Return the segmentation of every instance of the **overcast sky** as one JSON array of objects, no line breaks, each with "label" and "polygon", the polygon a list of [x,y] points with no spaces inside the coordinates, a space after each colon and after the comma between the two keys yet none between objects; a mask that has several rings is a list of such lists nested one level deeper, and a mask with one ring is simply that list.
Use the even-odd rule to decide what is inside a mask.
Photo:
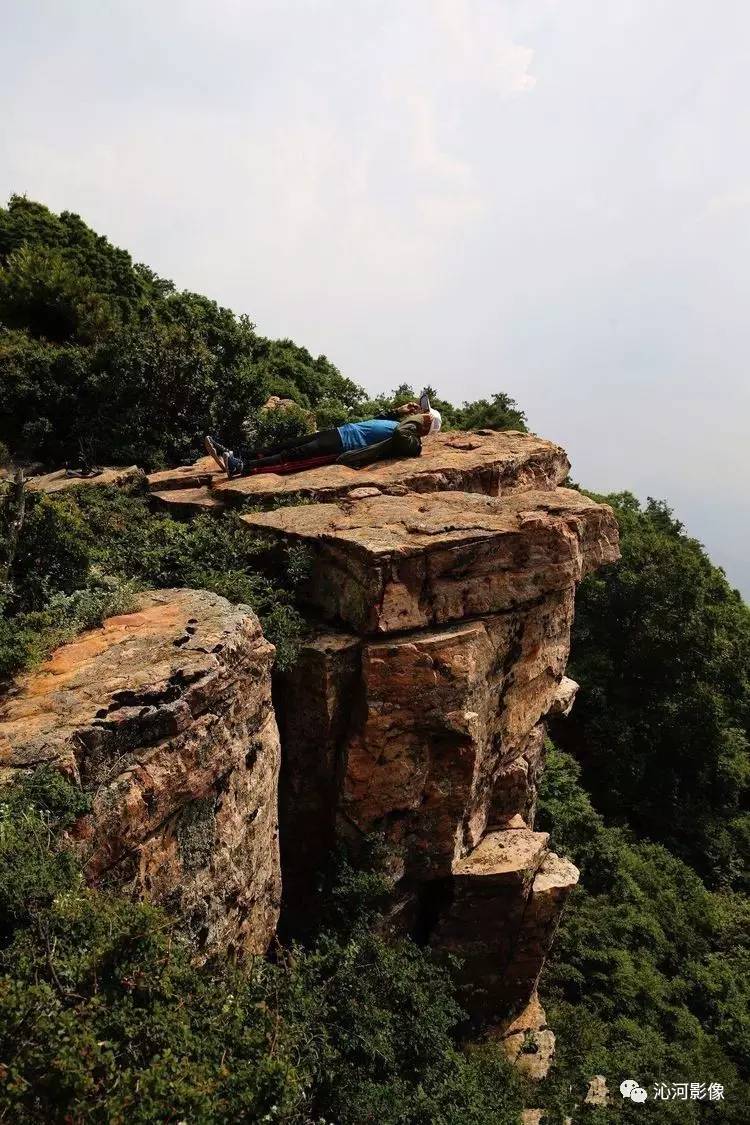
[{"label": "overcast sky", "polygon": [[430,382],[455,402],[506,390],[526,409],[532,429],[567,446],[576,480],[599,491],[624,489],[665,498],[740,588],[750,596],[748,301],[750,294],[750,5],[744,0],[194,0],[0,0],[0,197],[21,191],[57,210],[71,209],[161,274],[249,315],[263,334],[291,336],[373,391]]}]

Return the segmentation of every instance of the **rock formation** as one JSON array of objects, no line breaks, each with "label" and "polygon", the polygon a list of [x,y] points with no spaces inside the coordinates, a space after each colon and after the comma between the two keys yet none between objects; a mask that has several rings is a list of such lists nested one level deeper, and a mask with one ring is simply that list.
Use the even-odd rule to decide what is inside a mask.
[{"label": "rock formation", "polygon": [[252,612],[205,591],[169,590],[144,595],[136,612],[113,618],[57,651],[40,669],[20,677],[0,707],[0,765],[5,782],[17,771],[52,763],[92,795],[92,810],[74,829],[89,880],[168,906],[181,917],[203,951],[264,952],[275,932],[280,900],[277,800],[279,742],[269,689],[273,652]]},{"label": "rock formation", "polygon": [[540,1003],[538,995],[535,991],[528,1003],[521,1012],[502,1026],[498,1027],[490,1036],[500,1043],[503,1052],[521,1074],[528,1078],[540,1080],[548,1074],[555,1056],[555,1037],[547,1022],[545,1013]]},{"label": "rock formation", "polygon": [[118,486],[133,485],[144,480],[144,473],[136,465],[126,467],[105,467],[88,476],[70,475],[64,468],[50,473],[30,477],[27,483],[30,491],[50,494],[80,486]]},{"label": "rock formation", "polygon": [[[618,557],[617,528],[611,509],[561,485],[570,466],[561,448],[530,434],[482,432],[434,437],[419,459],[384,462],[359,471],[337,464],[290,476],[267,474],[227,481],[209,459],[148,478],[154,502],[184,516],[252,501],[257,508],[282,498],[285,506],[242,516],[252,535],[268,539],[270,556],[290,544],[305,544],[314,561],[303,595],[312,628],[294,668],[276,678],[271,708],[271,653],[252,612],[205,593],[172,590],[146,596],[137,613],[117,618],[62,649],[40,671],[20,678],[0,711],[0,761],[8,773],[51,761],[93,793],[93,808],[76,832],[90,878],[172,906],[186,918],[203,950],[264,951],[274,933],[280,900],[277,811],[280,823],[285,933],[303,933],[316,912],[318,876],[337,839],[358,846],[373,835],[385,843],[392,891],[386,926],[460,958],[461,1000],[475,1023],[492,1025],[517,1054],[518,1036],[534,1031],[550,1056],[544,1013],[535,1008],[536,985],[566,897],[579,876],[573,864],[549,850],[547,834],[534,829],[537,789],[544,762],[545,716],[571,710],[577,685],[565,676],[576,586],[589,571]],[[278,718],[283,772],[277,802]]]},{"label": "rock formation", "polygon": [[570,710],[577,686],[565,676],[576,584],[593,568],[618,557],[617,530],[611,511],[574,491],[554,487],[554,472],[548,488],[523,474],[500,496],[454,490],[375,492],[373,486],[353,489],[333,502],[301,505],[242,517],[256,534],[267,534],[273,542],[306,544],[316,560],[303,596],[318,624],[295,669],[278,680],[275,695],[282,739],[281,831],[287,927],[302,931],[315,904],[316,873],[337,837],[354,843],[374,834],[388,843],[393,890],[390,924],[443,951],[461,956],[462,1003],[477,1022],[500,1023],[530,1002],[566,897],[579,876],[573,864],[549,851],[547,834],[533,831],[537,787],[544,760],[544,716]]},{"label": "rock formation", "polygon": [[450,491],[434,495],[375,496],[344,503],[285,508],[269,514],[244,517],[250,525],[314,547],[320,560],[306,593],[307,600],[328,619],[336,619],[362,633],[389,633],[506,611],[558,591],[571,592],[585,574],[611,557],[616,539],[610,510],[569,489],[533,490],[496,498]]},{"label": "rock formation", "polygon": [[209,497],[223,505],[239,505],[247,501],[263,505],[280,497],[304,496],[322,500],[332,500],[366,489],[374,490],[368,495],[455,490],[494,496],[528,488],[550,488],[564,480],[569,468],[567,457],[561,447],[536,436],[509,431],[498,433],[490,430],[471,433],[444,432],[425,442],[422,455],[417,459],[386,461],[358,470],[334,463],[301,474],[281,475],[270,473],[227,480],[210,457],[202,458],[193,465],[155,473],[148,478],[150,491],[164,507],[180,506],[181,510],[200,510],[200,501]]}]

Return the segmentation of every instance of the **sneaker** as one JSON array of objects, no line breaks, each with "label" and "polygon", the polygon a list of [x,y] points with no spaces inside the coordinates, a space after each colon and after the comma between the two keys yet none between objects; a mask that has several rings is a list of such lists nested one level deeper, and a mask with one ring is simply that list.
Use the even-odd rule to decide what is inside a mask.
[{"label": "sneaker", "polygon": [[212,458],[218,466],[226,471],[225,454],[227,451],[209,435],[205,435],[204,446],[206,451]]},{"label": "sneaker", "polygon": [[234,478],[242,474],[244,466],[242,459],[234,454],[230,449],[224,455],[222,459],[224,461],[227,474],[230,479]]}]

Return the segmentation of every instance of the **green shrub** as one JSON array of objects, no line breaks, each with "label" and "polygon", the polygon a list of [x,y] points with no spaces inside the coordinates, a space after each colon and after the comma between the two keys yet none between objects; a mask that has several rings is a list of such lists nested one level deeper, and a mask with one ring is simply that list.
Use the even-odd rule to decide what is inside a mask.
[{"label": "green shrub", "polygon": [[0,1117],[18,1122],[135,1121],[189,1120],[210,1123],[240,1120],[308,1125],[319,1120],[343,1125],[510,1125],[519,1115],[518,1084],[497,1050],[459,1051],[453,1034],[461,1013],[453,1000],[450,981],[425,952],[408,943],[386,944],[363,923],[323,935],[310,950],[279,951],[275,964],[255,957],[243,968],[217,963],[198,968],[167,917],[156,909],[86,889],[60,830],[87,806],[78,791],[45,771],[0,794]]},{"label": "green shrub", "polygon": [[[94,232],[74,213],[55,214],[39,203],[14,195],[0,213],[0,377],[4,390],[0,411],[0,438],[15,456],[48,462],[137,463],[152,469],[193,455],[204,433],[217,433],[228,445],[264,445],[305,431],[304,411],[315,411],[318,428],[331,427],[417,397],[413,388],[402,384],[392,394],[372,400],[323,355],[317,357],[288,339],[270,340],[257,335],[251,321],[198,294],[182,292]],[[505,393],[456,409],[431,390],[432,403],[443,412],[444,427],[525,428],[525,415]],[[292,398],[301,412],[284,420],[264,415],[259,409],[270,394]]]},{"label": "green shrub", "polygon": [[465,430],[487,429],[496,430],[512,429],[527,432],[527,420],[525,414],[511,397],[504,393],[495,393],[490,400],[484,399],[471,403],[465,402],[460,410],[456,420],[458,428]]},{"label": "green shrub", "polygon": [[188,523],[150,512],[147,498],[113,488],[78,489],[56,502],[79,511],[93,544],[91,559],[99,569],[123,579],[133,579],[148,587],[190,587],[210,589],[233,602],[247,604],[258,614],[268,639],[277,646],[277,666],[286,667],[294,661],[306,625],[294,603],[296,591],[306,576],[310,560],[304,548],[289,548],[275,554],[273,581],[261,572],[260,564],[268,554],[267,544],[252,535],[235,513],[200,516]]},{"label": "green shrub", "polygon": [[187,523],[151,513],[146,495],[113,488],[72,488],[52,496],[30,496],[0,621],[0,677],[6,677],[45,658],[52,649],[85,629],[98,625],[104,617],[128,611],[139,587],[189,587],[210,589],[236,603],[248,604],[257,612],[267,636],[276,646],[278,667],[286,667],[294,661],[306,625],[294,603],[295,593],[308,572],[309,556],[302,547],[275,553],[272,581],[258,565],[268,554],[267,544],[252,536],[236,515],[204,516]]},{"label": "green shrub", "polygon": [[0,209],[0,330],[0,375],[5,390],[0,408],[0,437],[16,455],[58,463],[84,458],[97,463],[138,463],[151,468],[190,455],[202,433],[220,432],[230,444],[240,441],[243,420],[254,416],[270,393],[288,394],[307,409],[323,398],[353,405],[363,393],[323,356],[315,358],[289,341],[269,341],[257,336],[250,321],[197,294],[178,291],[86,226],[78,216],[65,212],[55,215],[39,204],[14,195],[6,209]]},{"label": "green shrub", "polygon": [[80,513],[74,505],[62,505],[44,494],[32,494],[27,497],[25,517],[13,568],[13,608],[22,613],[42,609],[54,594],[70,594],[86,585],[91,561],[92,541],[89,531]]},{"label": "green shrub", "polygon": [[253,419],[247,420],[244,426],[244,437],[248,447],[254,451],[259,451],[272,447],[276,444],[300,437],[314,429],[314,416],[294,402],[281,408],[257,411]]},{"label": "green shrub", "polygon": [[[580,786],[580,768],[570,756],[550,746],[540,795],[539,826],[551,831],[554,848],[569,854],[582,870],[581,883],[565,913],[543,982],[546,1012],[558,1038],[556,1068],[542,1088],[540,1104],[550,1104],[570,1113],[574,1102],[584,1094],[591,1074],[605,1074],[615,1095],[611,1120],[637,1121],[644,1108],[620,1103],[618,1087],[629,1076],[648,1086],[655,1082],[714,1081],[725,1085],[726,1097],[721,1119],[741,1124],[750,1093],[750,949],[747,899],[709,891],[691,868],[660,845],[636,841],[621,829],[607,827]],[[659,1120],[681,1122],[703,1121],[704,1105],[676,1103]]]},{"label": "green shrub", "polygon": [[599,498],[612,504],[620,527],[622,561],[588,577],[579,589],[573,633],[570,674],[582,684],[572,716],[554,728],[555,738],[584,761],[586,783],[602,812],[614,822],[628,823],[641,834],[659,840],[697,869],[713,886],[743,885],[747,879],[750,841],[747,806],[750,789],[750,610],[696,541],[688,537],[665,504],[651,500],[642,508],[632,495],[625,493]]},{"label": "green shrub", "polygon": [[55,648],[71,640],[84,630],[96,627],[107,617],[129,612],[133,607],[138,587],[136,583],[103,576],[91,575],[86,586],[68,595],[56,594],[50,597],[43,609],[0,618],[0,680],[44,661]]}]

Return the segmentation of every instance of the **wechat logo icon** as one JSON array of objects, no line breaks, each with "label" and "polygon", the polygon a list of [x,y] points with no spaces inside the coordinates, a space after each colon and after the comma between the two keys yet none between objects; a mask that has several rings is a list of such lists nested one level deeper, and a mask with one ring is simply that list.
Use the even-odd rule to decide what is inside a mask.
[{"label": "wechat logo icon", "polygon": [[648,1096],[646,1090],[638,1084],[635,1080],[627,1079],[622,1082],[620,1086],[620,1091],[623,1097],[637,1103],[642,1103],[646,1101]]}]

